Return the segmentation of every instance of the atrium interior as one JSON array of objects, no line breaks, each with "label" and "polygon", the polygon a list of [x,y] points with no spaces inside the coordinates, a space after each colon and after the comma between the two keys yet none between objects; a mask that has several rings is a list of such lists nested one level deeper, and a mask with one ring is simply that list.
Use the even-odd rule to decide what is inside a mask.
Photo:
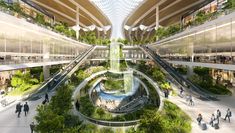
[{"label": "atrium interior", "polygon": [[235,129],[235,120],[232,115],[235,111],[235,0],[0,0],[0,133],[122,133],[219,133],[223,132],[234,133]]}]

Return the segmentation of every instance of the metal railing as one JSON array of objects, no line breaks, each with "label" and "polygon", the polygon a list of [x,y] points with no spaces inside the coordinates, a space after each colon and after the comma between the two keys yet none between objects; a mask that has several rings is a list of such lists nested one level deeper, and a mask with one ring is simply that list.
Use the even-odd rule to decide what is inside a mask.
[{"label": "metal railing", "polygon": [[95,46],[93,46],[87,50],[88,51],[84,52],[85,53],[78,56],[73,60],[63,69],[60,70],[53,75],[49,78],[44,81],[38,88],[36,93],[30,94],[32,95],[27,96],[27,98],[32,98],[40,93],[44,92],[45,91],[51,91],[55,89],[67,79],[69,74],[73,73],[76,70],[73,70],[78,68],[78,64],[79,66],[89,54],[91,51],[95,49]]},{"label": "metal railing", "polygon": [[177,72],[166,62],[162,60],[160,56],[157,55],[151,50],[146,47],[142,47],[144,51],[145,51],[152,57],[154,61],[167,71],[179,84],[185,88],[189,89],[188,90],[192,89],[190,90],[194,90],[190,92],[192,93],[196,96],[200,96],[198,97],[201,98],[209,100],[219,100],[216,97],[216,95],[214,95],[211,93],[198,86],[194,84],[190,81],[182,77],[182,75],[181,75]]}]

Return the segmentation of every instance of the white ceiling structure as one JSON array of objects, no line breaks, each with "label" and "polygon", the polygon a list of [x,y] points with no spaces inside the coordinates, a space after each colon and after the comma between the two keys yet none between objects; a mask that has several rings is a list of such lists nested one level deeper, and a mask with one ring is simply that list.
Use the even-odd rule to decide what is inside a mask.
[{"label": "white ceiling structure", "polygon": [[124,38],[124,36],[122,30],[122,25],[126,17],[136,8],[145,0],[89,0],[91,1],[99,8],[103,11],[105,15],[109,18],[112,24],[112,30],[111,39]]}]

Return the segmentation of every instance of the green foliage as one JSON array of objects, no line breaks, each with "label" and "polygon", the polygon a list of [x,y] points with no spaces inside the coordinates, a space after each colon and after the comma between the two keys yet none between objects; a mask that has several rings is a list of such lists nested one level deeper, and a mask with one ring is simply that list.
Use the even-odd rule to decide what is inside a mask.
[{"label": "green foliage", "polygon": [[43,82],[44,80],[44,75],[42,71],[40,74],[40,82]]},{"label": "green foliage", "polygon": [[108,79],[104,81],[104,85],[105,89],[110,90],[119,90],[124,88],[124,81],[122,80],[118,80]]},{"label": "green foliage", "polygon": [[42,106],[44,105],[37,107],[37,116],[35,116],[35,118],[38,124],[36,126],[36,131],[38,132],[42,132],[47,133],[45,132],[57,133],[61,133],[63,128],[64,128],[64,117],[57,114],[53,112],[52,108],[48,105]]},{"label": "green foliage", "polygon": [[186,75],[187,73],[187,67],[179,66],[181,67],[178,67],[177,66],[176,71],[183,75]]},{"label": "green foliage", "polygon": [[135,64],[128,62],[128,65],[144,73],[150,77],[158,83],[160,84],[165,82],[166,81],[166,77],[164,73],[162,72],[160,68],[155,65],[146,65],[146,62],[145,61],[141,61],[137,64]]},{"label": "green foliage", "polygon": [[14,2],[16,3],[13,3],[12,7],[14,8],[12,9],[18,13],[21,13],[22,11],[22,10],[19,3],[18,2]]},{"label": "green foliage", "polygon": [[164,101],[164,107],[163,111],[159,112],[154,111],[150,110],[146,110],[140,121],[140,124],[137,130],[137,132],[143,132],[160,133],[158,132],[165,133],[169,133],[173,132],[180,133],[190,133],[191,131],[191,120],[189,116],[182,111],[179,107],[172,103],[168,101]]},{"label": "green foliage", "polygon": [[126,39],[124,39],[118,38],[117,42],[119,42],[125,45],[129,44],[128,40]]},{"label": "green foliage", "polygon": [[88,95],[87,95],[83,97],[80,97],[80,105],[81,103],[80,112],[83,114],[89,116],[91,116],[95,110],[95,108],[91,102]]},{"label": "green foliage", "polygon": [[105,113],[105,111],[101,108],[96,108],[96,112],[100,117],[101,119],[102,117]]},{"label": "green foliage", "polygon": [[85,33],[80,35],[79,40],[86,43],[96,45],[108,45],[112,42],[108,39],[102,38],[97,38],[96,33],[93,31],[87,31],[89,32],[85,32]]},{"label": "green foliage", "polygon": [[95,45],[97,40],[95,32],[91,31],[87,32],[85,32],[84,35],[81,35],[80,40],[83,42],[85,42],[89,44],[94,44]]},{"label": "green foliage", "polygon": [[82,124],[81,128],[77,131],[80,133],[97,133],[98,130],[96,126],[92,124]]},{"label": "green foliage", "polygon": [[72,93],[72,88],[74,88],[74,86],[64,85],[59,88],[58,89],[55,96],[53,96],[49,105],[42,105],[37,108],[37,114],[35,117],[36,122],[37,120],[36,130],[37,132],[62,133],[77,133],[81,123],[79,120],[78,116],[74,116],[68,113],[72,106],[72,99],[71,101]]},{"label": "green foliage", "polygon": [[224,4],[224,8],[222,9],[234,9],[235,7],[235,0],[226,0],[228,1]]},{"label": "green foliage", "polygon": [[103,128],[101,128],[99,132],[102,133],[113,133],[115,132],[111,129],[113,128],[109,128],[105,127]]},{"label": "green foliage", "polygon": [[195,74],[199,74],[198,75],[203,77],[204,76],[208,75],[210,70],[209,68],[203,67],[195,67],[193,70]]},{"label": "green foliage", "polygon": [[53,108],[52,107],[53,112],[54,112],[59,115],[62,115],[66,113],[72,108],[72,103],[71,105],[72,99],[71,101],[72,93],[72,88],[73,86],[68,85],[64,85],[60,87],[59,87],[57,91],[57,94],[56,95],[52,97],[50,104]]},{"label": "green foliage", "polygon": [[160,84],[160,88],[164,90],[169,89],[171,89],[171,87],[169,83],[167,82],[162,83]]},{"label": "green foliage", "polygon": [[44,15],[40,13],[37,13],[35,19],[39,24],[41,24],[45,25],[46,21],[45,23]]},{"label": "green foliage", "polygon": [[155,35],[153,41],[155,41],[156,39],[160,39],[159,40],[169,36],[172,35],[173,35],[180,31],[180,25],[178,24],[174,25],[170,25],[169,27],[160,27],[156,30]]},{"label": "green foliage", "polygon": [[159,68],[153,68],[152,71],[152,75],[154,79],[158,82],[164,82],[165,80],[165,76]]},{"label": "green foliage", "polygon": [[224,86],[219,84],[215,84],[213,83],[213,79],[210,74],[210,70],[209,68],[201,67],[195,67],[194,70],[195,75],[191,76],[189,79],[195,84],[199,86],[205,90],[203,91],[207,91],[215,94],[226,95],[230,95],[233,93]]},{"label": "green foliage", "polygon": [[37,84],[39,83],[38,79],[34,78],[31,77],[30,72],[31,71],[25,71],[25,73],[23,73],[19,70],[17,70],[15,74],[16,75],[13,75],[11,82],[11,86],[15,88],[14,92],[15,91],[22,92],[29,90],[32,86]]},{"label": "green foliage", "polygon": [[202,24],[206,19],[206,12],[202,10],[200,11],[196,14],[195,21],[196,24]]}]

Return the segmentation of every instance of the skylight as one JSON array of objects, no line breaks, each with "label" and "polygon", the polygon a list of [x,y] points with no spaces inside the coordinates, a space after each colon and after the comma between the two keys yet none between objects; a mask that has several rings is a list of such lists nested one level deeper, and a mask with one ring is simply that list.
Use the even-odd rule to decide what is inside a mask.
[{"label": "skylight", "polygon": [[99,7],[110,20],[112,24],[112,32],[111,39],[124,38],[122,31],[122,26],[123,22],[125,19],[143,0],[90,0],[98,7]]}]

